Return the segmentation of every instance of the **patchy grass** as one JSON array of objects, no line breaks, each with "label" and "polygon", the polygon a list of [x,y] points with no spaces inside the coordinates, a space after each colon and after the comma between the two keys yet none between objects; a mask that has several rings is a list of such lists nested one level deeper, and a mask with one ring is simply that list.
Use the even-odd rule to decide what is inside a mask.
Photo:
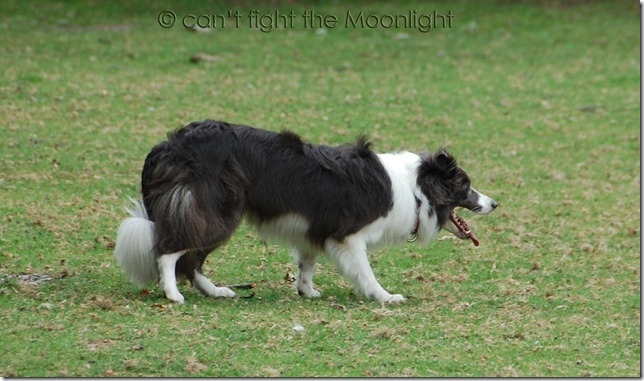
[{"label": "patchy grass", "polygon": [[[640,376],[640,166],[639,7],[634,2],[464,2],[427,4],[415,2],[261,6],[194,1],[175,7],[163,2],[37,2],[5,1],[0,4],[0,27],[6,42],[0,48],[3,135],[0,160],[0,376]],[[284,275],[294,272],[287,247],[262,244],[244,225],[227,246],[209,257],[207,274],[221,284],[257,283],[234,300],[209,300],[184,287],[186,305],[169,305],[158,290],[141,292],[127,282],[113,260],[114,237],[128,196],[136,196],[142,162],[149,149],[174,127],[202,118],[215,118],[278,130],[290,128],[312,142],[343,143],[362,132],[371,136],[378,150],[450,148],[470,174],[476,187],[502,203],[496,214],[481,219],[465,213],[483,243],[478,249],[446,235],[426,248],[410,245],[372,253],[373,266],[384,287],[410,297],[405,305],[385,306],[358,298],[324,258],[315,276],[324,296],[318,300],[300,299]],[[165,30],[156,23],[160,10],[172,9],[179,17],[238,10],[243,14],[293,11],[299,21],[306,10],[344,18],[347,11],[384,14],[434,11],[454,14],[453,27],[422,33],[412,28],[305,28],[300,24],[266,33],[243,26],[195,33],[176,26]],[[195,54],[207,59],[191,63]]]}]

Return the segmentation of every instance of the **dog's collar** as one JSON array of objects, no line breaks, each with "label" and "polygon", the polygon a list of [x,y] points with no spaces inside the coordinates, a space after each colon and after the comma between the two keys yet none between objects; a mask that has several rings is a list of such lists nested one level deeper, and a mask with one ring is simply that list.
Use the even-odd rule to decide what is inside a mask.
[{"label": "dog's collar", "polygon": [[418,237],[417,233],[418,233],[420,221],[420,213],[421,201],[415,194],[414,196],[416,204],[416,217],[414,226],[411,233],[411,238],[407,240],[409,241],[407,242],[415,242]]}]

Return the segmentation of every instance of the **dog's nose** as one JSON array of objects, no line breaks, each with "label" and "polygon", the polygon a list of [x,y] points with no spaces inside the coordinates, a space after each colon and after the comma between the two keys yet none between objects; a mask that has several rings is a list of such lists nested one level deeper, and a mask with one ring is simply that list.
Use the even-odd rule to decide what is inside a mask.
[{"label": "dog's nose", "polygon": [[495,210],[499,205],[496,201],[492,201],[491,206],[492,210]]}]

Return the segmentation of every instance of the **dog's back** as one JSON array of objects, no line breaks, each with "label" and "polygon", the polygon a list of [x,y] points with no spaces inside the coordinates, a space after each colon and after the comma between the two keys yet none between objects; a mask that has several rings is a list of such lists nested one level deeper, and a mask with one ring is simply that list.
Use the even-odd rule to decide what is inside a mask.
[{"label": "dog's back", "polygon": [[187,247],[211,249],[221,243],[222,234],[230,234],[239,222],[244,211],[253,222],[263,223],[287,214],[298,214],[310,223],[307,235],[314,245],[321,246],[328,237],[339,239],[354,232],[383,215],[391,208],[391,183],[384,168],[364,137],[355,144],[336,147],[304,144],[296,134],[289,132],[278,133],[215,121],[192,123],[170,134],[169,140],[156,145],[147,157],[143,168],[141,185],[144,204],[151,220],[156,223],[157,239],[157,250],[161,253],[173,252]]}]

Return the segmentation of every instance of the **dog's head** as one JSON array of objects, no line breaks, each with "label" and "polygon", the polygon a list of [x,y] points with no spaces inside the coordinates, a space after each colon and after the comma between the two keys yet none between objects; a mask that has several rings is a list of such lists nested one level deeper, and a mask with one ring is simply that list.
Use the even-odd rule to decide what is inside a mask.
[{"label": "dog's head", "polygon": [[436,213],[439,225],[461,239],[471,239],[474,245],[478,246],[479,242],[467,223],[454,212],[455,207],[462,207],[479,214],[489,214],[498,206],[497,202],[473,189],[469,178],[465,171],[458,166],[456,160],[446,150],[442,149],[436,153],[422,156],[422,162],[418,171],[418,186],[430,202],[430,213]]}]

